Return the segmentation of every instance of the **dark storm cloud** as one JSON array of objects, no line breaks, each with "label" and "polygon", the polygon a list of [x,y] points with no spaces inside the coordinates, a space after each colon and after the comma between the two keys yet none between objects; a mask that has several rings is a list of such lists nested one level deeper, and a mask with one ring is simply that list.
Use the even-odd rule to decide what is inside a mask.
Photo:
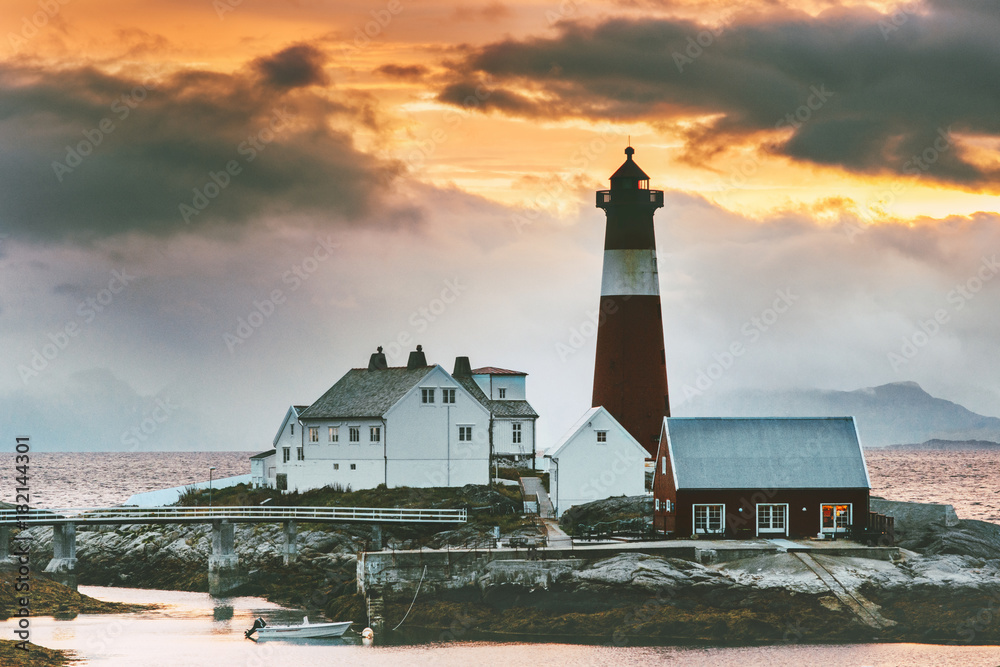
[{"label": "dark storm cloud", "polygon": [[[688,133],[688,157],[695,161],[756,133],[781,127],[794,129],[790,138],[775,150],[796,159],[844,167],[855,172],[925,173],[928,177],[972,187],[1000,184],[1000,171],[972,163],[940,137],[953,133],[1000,135],[1000,39],[1000,14],[992,0],[937,0],[886,16],[868,9],[832,10],[815,17],[786,11],[767,20],[740,16],[716,32],[687,20],[608,20],[593,25],[576,22],[561,24],[557,37],[504,41],[468,50],[458,62],[449,63],[454,77],[439,93],[440,100],[461,105],[472,87],[489,75],[497,83],[480,108],[523,117],[662,121],[717,113],[717,118]],[[928,170],[912,160],[938,144],[939,151]]]},{"label": "dark storm cloud", "polygon": [[378,67],[375,72],[395,78],[406,79],[410,80],[420,78],[428,74],[430,70],[426,66],[420,65],[412,65],[404,66],[392,64],[389,64]]},{"label": "dark storm cloud", "polygon": [[[238,227],[273,213],[343,224],[366,216],[399,168],[357,151],[349,133],[331,128],[365,126],[379,132],[370,101],[363,97],[289,88],[296,81],[315,80],[316,76],[291,65],[310,61],[314,54],[284,51],[233,74],[186,70],[158,79],[143,80],[123,75],[111,75],[92,68],[52,70],[0,63],[0,210],[0,226],[13,237],[40,241],[94,239],[133,231],[163,235],[184,231]],[[261,72],[267,72],[270,85],[261,84]]]},{"label": "dark storm cloud", "polygon": [[267,83],[279,88],[292,88],[327,83],[327,78],[323,69],[325,58],[324,54],[313,46],[306,44],[299,44],[285,49],[274,54],[256,59],[253,63],[253,67],[262,75]]}]

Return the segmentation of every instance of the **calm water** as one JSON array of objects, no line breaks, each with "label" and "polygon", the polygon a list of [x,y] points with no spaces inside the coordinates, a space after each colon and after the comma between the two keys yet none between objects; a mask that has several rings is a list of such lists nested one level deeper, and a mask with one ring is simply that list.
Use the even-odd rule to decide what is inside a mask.
[{"label": "calm water", "polygon": [[[273,622],[298,622],[302,612],[286,610],[256,597],[215,600],[204,594],[81,586],[81,591],[104,600],[164,604],[164,609],[133,615],[81,615],[71,620],[33,618],[33,641],[43,646],[73,650],[86,660],[85,665],[147,667],[231,666],[264,667],[291,665],[305,667],[342,663],[356,665],[433,665],[437,667],[476,665],[633,665],[662,664],[746,667],[752,665],[798,666],[803,665],[922,665],[974,667],[1000,665],[1000,647],[983,647],[888,644],[821,646],[791,645],[737,648],[618,647],[465,641],[397,646],[362,647],[355,639],[252,643],[241,634],[259,614]],[[249,473],[248,452],[214,453],[65,453],[33,454],[30,472],[33,505],[50,507],[115,505],[134,493],[205,480],[209,465],[217,466],[217,477]],[[954,504],[960,517],[1000,522],[1000,452],[868,452],[867,456],[874,493],[890,499]],[[0,454],[0,499],[13,501],[13,454]]]},{"label": "calm water", "polygon": [[437,667],[466,667],[472,665],[529,665],[563,667],[578,665],[649,665],[653,664],[731,666],[763,665],[797,667],[808,665],[922,665],[974,667],[1000,665],[1000,648],[906,644],[872,644],[828,646],[790,645],[740,648],[616,647],[545,643],[504,643],[465,641],[398,646],[363,646],[358,639],[251,642],[241,635],[257,615],[276,622],[298,621],[299,614],[256,598],[213,599],[204,594],[81,586],[80,591],[100,599],[127,602],[159,602],[163,609],[126,616],[104,615],[81,615],[72,620],[56,620],[50,617],[32,619],[33,641],[41,645],[76,651],[89,665],[107,667],[275,666],[315,667],[334,664],[365,665],[427,665]]}]

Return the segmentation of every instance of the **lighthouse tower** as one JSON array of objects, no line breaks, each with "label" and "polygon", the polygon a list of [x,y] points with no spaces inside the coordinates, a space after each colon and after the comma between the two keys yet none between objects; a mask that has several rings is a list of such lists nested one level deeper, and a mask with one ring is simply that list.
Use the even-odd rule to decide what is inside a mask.
[{"label": "lighthouse tower", "polygon": [[592,406],[604,406],[654,458],[663,418],[669,414],[663,330],[656,260],[653,221],[655,210],[663,206],[663,191],[649,190],[649,177],[633,160],[634,149],[630,146],[625,149],[626,161],[610,178],[610,190],[597,191],[596,206],[603,209],[607,216],[601,297],[601,313],[598,331]]}]

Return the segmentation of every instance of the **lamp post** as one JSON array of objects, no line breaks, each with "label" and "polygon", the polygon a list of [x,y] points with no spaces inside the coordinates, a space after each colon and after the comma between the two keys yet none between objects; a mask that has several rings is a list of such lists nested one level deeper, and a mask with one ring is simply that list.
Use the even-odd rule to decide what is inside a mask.
[{"label": "lamp post", "polygon": [[209,505],[212,506],[212,490],[213,472],[217,469],[214,465],[209,468],[210,476],[210,488],[209,486],[210,494],[210,501]]},{"label": "lamp post", "polygon": [[557,518],[559,515],[558,511],[559,501],[559,462],[557,458],[553,458],[551,455],[545,454],[544,458],[550,459],[556,466],[555,473],[555,485],[556,495],[555,499],[554,512]]}]

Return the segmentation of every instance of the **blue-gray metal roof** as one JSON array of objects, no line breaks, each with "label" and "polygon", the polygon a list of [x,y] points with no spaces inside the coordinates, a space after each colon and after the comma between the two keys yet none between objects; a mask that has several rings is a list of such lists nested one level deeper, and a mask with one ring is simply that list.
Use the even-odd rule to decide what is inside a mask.
[{"label": "blue-gray metal roof", "polygon": [[667,418],[664,423],[677,489],[796,489],[819,488],[871,488],[862,450],[853,417],[829,418]]}]

